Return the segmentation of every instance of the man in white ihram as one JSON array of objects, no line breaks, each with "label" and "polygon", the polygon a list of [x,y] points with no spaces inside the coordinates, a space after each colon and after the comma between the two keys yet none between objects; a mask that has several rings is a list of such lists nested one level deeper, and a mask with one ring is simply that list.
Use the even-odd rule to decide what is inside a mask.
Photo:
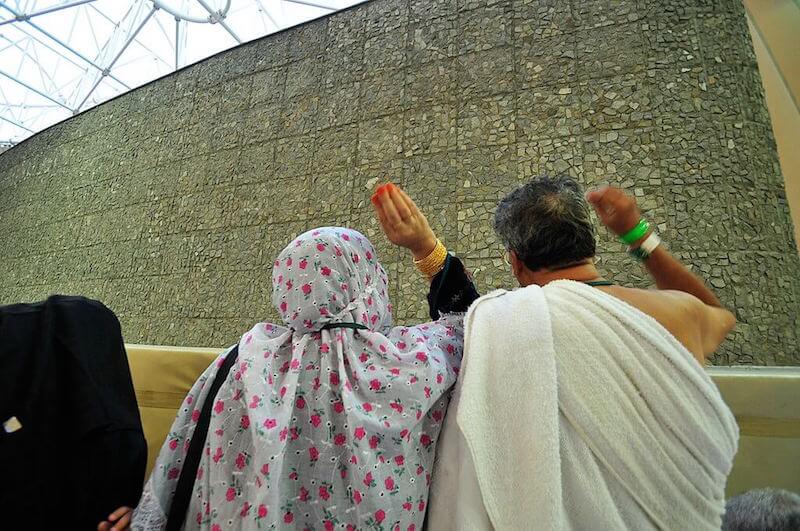
[{"label": "man in white ihram", "polygon": [[[466,319],[464,362],[439,443],[428,517],[429,530],[438,531],[450,529],[719,529],[724,508],[724,487],[737,446],[738,431],[733,417],[701,365],[734,326],[735,320],[703,282],[666,251],[638,210],[635,200],[619,189],[605,188],[583,195],[577,182],[567,177],[540,177],[510,193],[498,206],[494,228],[508,250],[510,265],[522,289],[492,292],[473,303]],[[593,265],[595,247],[589,202],[603,223],[626,242],[654,278],[658,291],[627,288],[603,280]]]}]

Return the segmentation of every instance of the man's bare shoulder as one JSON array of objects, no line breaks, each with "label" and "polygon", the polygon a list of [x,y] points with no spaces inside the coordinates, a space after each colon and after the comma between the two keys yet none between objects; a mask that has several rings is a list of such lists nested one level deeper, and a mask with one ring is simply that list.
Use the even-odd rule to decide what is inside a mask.
[{"label": "man's bare shoulder", "polygon": [[633,305],[642,304],[667,311],[674,311],[684,309],[694,306],[701,302],[698,298],[686,292],[675,290],[669,290],[647,289],[618,286],[610,286],[607,290],[609,293],[630,303],[637,302]]},{"label": "man's bare shoulder", "polygon": [[702,348],[698,332],[698,306],[703,303],[691,294],[675,290],[661,290],[634,288],[619,286],[609,286],[604,291],[624,301],[655,319],[688,349],[698,359],[702,359]]}]

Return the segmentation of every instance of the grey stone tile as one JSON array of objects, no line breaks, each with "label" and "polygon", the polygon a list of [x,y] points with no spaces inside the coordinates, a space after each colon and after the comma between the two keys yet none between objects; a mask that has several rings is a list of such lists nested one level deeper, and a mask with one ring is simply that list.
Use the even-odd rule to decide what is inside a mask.
[{"label": "grey stone tile", "polygon": [[468,99],[502,93],[508,93],[514,89],[514,73],[515,69],[514,58],[515,51],[513,47],[499,47],[460,56],[458,60],[463,71],[460,81],[460,96],[464,99]]},{"label": "grey stone tile", "polygon": [[326,53],[326,48],[328,33],[328,18],[322,18],[303,24],[289,32],[288,37],[287,53],[289,61],[294,61],[309,58],[318,58]]},{"label": "grey stone tile", "polygon": [[738,233],[741,226],[734,218],[728,203],[735,199],[730,188],[718,185],[693,185],[687,186],[671,185],[666,188],[666,194],[669,205],[669,229],[666,234],[673,249],[684,251],[714,251],[744,249],[749,245]]},{"label": "grey stone tile", "polygon": [[252,71],[255,72],[278,66],[287,64],[290,60],[290,55],[288,49],[291,38],[290,32],[283,32],[275,35],[253,41],[243,48],[245,52],[252,60]]},{"label": "grey stone tile", "polygon": [[329,43],[329,51],[320,62],[321,73],[320,82],[324,87],[334,87],[343,84],[349,84],[354,82],[363,77],[365,69],[364,62],[364,40],[343,44],[339,47],[333,44]]},{"label": "grey stone tile", "polygon": [[364,44],[364,74],[368,75],[390,69],[402,68],[406,65],[407,32],[405,28],[400,28],[377,34],[367,39]]},{"label": "grey stone tile", "polygon": [[306,97],[313,95],[319,88],[321,72],[319,62],[316,58],[307,58],[291,64],[286,67],[286,77],[284,93],[284,97],[287,99]]},{"label": "grey stone tile", "polygon": [[460,81],[464,74],[464,67],[460,58],[432,62],[413,68],[406,69],[405,98],[408,105],[413,106],[429,104],[456,103],[460,96],[458,88]]},{"label": "grey stone tile", "polygon": [[459,15],[458,19],[463,38],[461,45],[462,53],[488,50],[495,47],[512,45],[513,25],[511,2],[498,2],[481,9],[462,11]]},{"label": "grey stone tile", "polygon": [[580,137],[582,155],[581,172],[583,182],[590,185],[611,184],[627,188],[633,185],[662,186],[660,161],[658,157],[653,129],[647,128],[640,128],[598,132]]},{"label": "grey stone tile", "polygon": [[595,264],[600,274],[605,278],[619,285],[636,288],[645,289],[653,287],[653,282],[646,270],[625,252],[603,252],[598,254],[595,260]]},{"label": "grey stone tile", "polygon": [[356,124],[327,129],[319,132],[317,136],[313,167],[315,171],[325,172],[339,168],[352,167],[355,163],[358,140],[358,128]]},{"label": "grey stone tile", "polygon": [[316,130],[318,117],[319,103],[319,97],[315,95],[310,95],[293,100],[282,102],[280,121],[276,133],[279,138],[311,133]]},{"label": "grey stone tile", "polygon": [[737,71],[738,85],[740,89],[741,106],[743,115],[746,120],[766,125],[770,124],[770,116],[767,108],[764,88],[757,67],[753,66],[745,66]]},{"label": "grey stone tile", "polygon": [[632,0],[622,0],[611,2],[604,0],[583,0],[573,5],[577,26],[579,30],[636,22],[642,18],[642,7],[639,2]]},{"label": "grey stone tile", "polygon": [[245,145],[259,143],[276,138],[283,130],[282,116],[284,112],[284,104],[280,103],[273,103],[260,106],[254,106],[244,113],[244,130],[242,133],[242,144]]},{"label": "grey stone tile", "polygon": [[577,41],[577,64],[579,77],[584,81],[591,78],[606,77],[629,73],[642,73],[647,67],[647,51],[642,36],[641,25],[637,23],[630,24],[607,26],[583,31]]},{"label": "grey stone tile", "polygon": [[393,263],[401,259],[410,259],[405,249],[402,249],[388,241],[380,226],[380,223],[370,207],[368,210],[353,211],[352,218],[352,222],[353,228],[365,235],[373,245],[376,251],[378,259],[384,265]]},{"label": "grey stone tile", "polygon": [[580,114],[583,120],[583,128],[585,132],[590,132],[649,127],[653,125],[654,105],[651,88],[647,80],[637,76],[629,74],[580,83]]},{"label": "grey stone tile", "polygon": [[[234,214],[236,222],[235,226],[255,226],[274,223],[282,223],[307,220],[309,216],[309,177],[305,176],[300,177],[296,176],[289,180],[272,180],[268,182],[245,184],[238,186],[232,190],[232,194],[228,194],[228,203],[236,206]],[[291,183],[294,188],[289,194],[284,187]]]},{"label": "grey stone tile", "polygon": [[[260,318],[278,318],[269,301],[271,260],[291,238],[315,225],[346,225],[362,230],[376,245],[391,279],[389,289],[402,321],[427,321],[426,281],[417,274],[407,252],[385,240],[368,199],[378,183],[393,180],[410,193],[451,250],[464,254],[481,290],[515,286],[492,230],[492,211],[503,194],[536,175],[567,173],[589,186],[611,182],[631,192],[674,252],[709,282],[724,303],[735,310],[740,324],[711,361],[718,364],[797,364],[800,267],[774,139],[741,2],[657,0],[563,2],[559,0],[444,0],[432,4],[413,0],[385,0],[369,3],[231,50],[56,125],[0,156],[0,262],[0,301],[41,299],[51,292],[81,293],[102,299],[119,313],[128,340],[209,346],[228,344]],[[653,281],[605,228],[597,228],[598,266],[616,282],[647,288]]]},{"label": "grey stone tile", "polygon": [[403,114],[396,114],[361,122],[359,124],[359,134],[358,155],[360,164],[364,165],[392,159],[403,153]]},{"label": "grey stone tile", "polygon": [[287,71],[286,67],[275,67],[257,73],[249,77],[252,83],[251,90],[251,104],[255,105],[266,102],[277,102],[283,99],[286,82]]},{"label": "grey stone tile", "polygon": [[728,13],[699,18],[697,21],[698,31],[700,38],[700,44],[706,65],[717,64],[725,64],[730,66],[739,65],[753,65],[757,63],[745,17],[732,15]]},{"label": "grey stone tile", "polygon": [[512,5],[514,20],[514,38],[517,44],[534,42],[539,39],[559,36],[572,33],[576,30],[577,21],[573,15],[569,2],[565,2],[558,0],[514,0]]},{"label": "grey stone tile", "polygon": [[405,115],[405,134],[404,145],[406,155],[426,154],[455,149],[457,144],[457,136],[456,121],[457,109],[455,105],[436,105],[431,107],[415,108],[407,111]]},{"label": "grey stone tile", "polygon": [[409,19],[409,4],[407,0],[387,0],[379,2],[374,2],[366,5],[364,11],[364,30],[368,35],[372,35],[389,32],[407,26]]},{"label": "grey stone tile", "polygon": [[359,116],[362,120],[384,115],[402,112],[406,108],[405,89],[405,71],[393,69],[384,71],[374,76],[365,79],[360,83]]},{"label": "grey stone tile", "polygon": [[456,252],[467,259],[502,259],[504,248],[494,232],[493,225],[494,215],[497,205],[497,201],[488,201],[484,202],[458,202],[457,225],[458,230],[457,241],[454,247]]},{"label": "grey stone tile", "polygon": [[456,190],[460,182],[459,171],[463,169],[460,163],[460,154],[451,152],[440,152],[435,154],[414,156],[405,160],[403,177],[400,183],[403,189],[414,201],[427,204],[436,203],[446,204],[451,202],[455,202]]},{"label": "grey stone tile", "polygon": [[568,34],[546,38],[540,38],[531,43],[525,42],[522,46],[518,46],[515,52],[517,85],[521,88],[525,88],[549,85],[559,85],[576,83],[577,77],[576,54],[577,45],[575,35]]},{"label": "grey stone tile", "polygon": [[756,188],[774,191],[784,191],[784,180],[782,176],[774,137],[771,126],[764,126],[753,124],[748,124],[744,126],[746,136],[749,140],[744,157],[746,161],[749,177],[746,181]]},{"label": "grey stone tile", "polygon": [[571,136],[551,139],[545,138],[525,142],[521,141],[517,143],[517,158],[518,178],[527,179],[541,175],[568,175],[583,180],[585,175],[584,166],[583,144],[580,137]]},{"label": "grey stone tile", "polygon": [[[420,210],[426,217],[434,233],[443,243],[447,248],[455,250],[459,244],[459,238],[457,221],[458,211],[457,204],[453,201],[439,201],[437,198],[428,196],[420,196],[415,202]],[[401,258],[405,257],[408,262],[411,257],[410,252],[405,249],[401,249],[400,254]]]},{"label": "grey stone tile", "polygon": [[676,15],[665,18],[657,17],[646,20],[641,26],[643,39],[647,49],[648,65],[658,67],[677,63],[688,65],[702,64],[702,55],[695,17],[688,15]]},{"label": "grey stone tile", "polygon": [[430,285],[426,278],[416,269],[411,260],[407,259],[398,262],[394,265],[398,296],[394,300],[394,319],[396,325],[413,326],[430,320],[428,304],[426,298]]},{"label": "grey stone tile", "polygon": [[488,146],[474,148],[463,152],[459,152],[456,160],[457,178],[458,176],[456,191],[458,201],[465,202],[497,201],[521,182],[518,175],[517,166],[516,149],[513,144],[503,146]]},{"label": "grey stone tile", "polygon": [[665,183],[670,185],[697,184],[748,183],[752,178],[745,155],[741,149],[747,145],[747,136],[742,123],[712,123],[702,120],[680,119],[666,115],[657,127],[655,133],[661,168],[661,176]]},{"label": "grey stone tile", "polygon": [[458,20],[455,15],[437,18],[423,18],[415,21],[409,25],[408,40],[408,61],[410,65],[422,65],[433,61],[437,61],[457,56],[461,51],[463,39]]},{"label": "grey stone tile", "polygon": [[512,3],[508,0],[459,0],[459,4],[458,7],[459,11],[468,11],[487,7],[500,6],[507,8]]},{"label": "grey stone tile", "polygon": [[314,151],[316,144],[314,135],[305,135],[303,136],[279,139],[275,151],[275,174],[276,178],[288,178],[300,175],[308,175],[311,170],[311,163],[314,158]]},{"label": "grey stone tile", "polygon": [[705,70],[708,89],[701,99],[704,114],[714,120],[741,121],[743,117],[742,101],[740,87],[744,83],[744,79],[740,76],[740,72],[735,69],[719,65],[709,65]]},{"label": "grey stone tile", "polygon": [[555,85],[525,90],[517,92],[517,133],[520,139],[529,140],[543,138],[552,138],[579,134],[582,130],[579,95],[579,87],[575,85]]},{"label": "grey stone tile", "polygon": [[353,123],[358,121],[360,89],[360,82],[349,83],[325,88],[320,98],[318,114],[317,127],[321,129]]},{"label": "grey stone tile", "polygon": [[467,150],[480,146],[488,146],[513,144],[516,140],[516,116],[514,95],[499,95],[476,99],[462,103],[458,116],[458,150]]},{"label": "grey stone tile", "polygon": [[321,220],[326,216],[340,218],[339,222],[350,222],[353,198],[354,193],[363,193],[355,191],[356,171],[351,166],[327,171],[315,172],[310,179],[309,203],[310,217]]},{"label": "grey stone tile", "polygon": [[[269,182],[274,176],[276,172],[276,152],[277,140],[272,140],[258,144],[254,144],[241,149],[239,158],[235,161],[236,165],[233,171],[233,184],[239,184],[257,182]],[[208,163],[207,167],[213,167],[214,163],[212,154]]]},{"label": "grey stone tile", "polygon": [[459,0],[437,0],[435,3],[428,0],[410,0],[410,15],[412,22],[424,19],[434,19],[436,18],[455,15],[459,6]]}]

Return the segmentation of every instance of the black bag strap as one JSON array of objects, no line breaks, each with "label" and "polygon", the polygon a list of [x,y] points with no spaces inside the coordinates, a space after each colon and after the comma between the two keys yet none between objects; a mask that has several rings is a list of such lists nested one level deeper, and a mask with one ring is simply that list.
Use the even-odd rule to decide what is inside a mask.
[{"label": "black bag strap", "polygon": [[169,511],[165,531],[179,531],[183,526],[190,501],[196,476],[210,423],[211,413],[215,398],[222,384],[225,380],[238,355],[238,343],[228,354],[217,372],[202,406],[200,416],[192,436]]}]

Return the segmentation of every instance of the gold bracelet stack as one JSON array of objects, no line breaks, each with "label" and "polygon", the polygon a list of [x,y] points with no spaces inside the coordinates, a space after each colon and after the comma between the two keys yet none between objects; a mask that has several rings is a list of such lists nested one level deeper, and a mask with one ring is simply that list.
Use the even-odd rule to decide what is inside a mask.
[{"label": "gold bracelet stack", "polygon": [[414,260],[414,264],[419,270],[423,274],[430,278],[434,276],[443,269],[447,255],[447,250],[440,240],[437,239],[436,245],[429,255],[420,260]]}]

